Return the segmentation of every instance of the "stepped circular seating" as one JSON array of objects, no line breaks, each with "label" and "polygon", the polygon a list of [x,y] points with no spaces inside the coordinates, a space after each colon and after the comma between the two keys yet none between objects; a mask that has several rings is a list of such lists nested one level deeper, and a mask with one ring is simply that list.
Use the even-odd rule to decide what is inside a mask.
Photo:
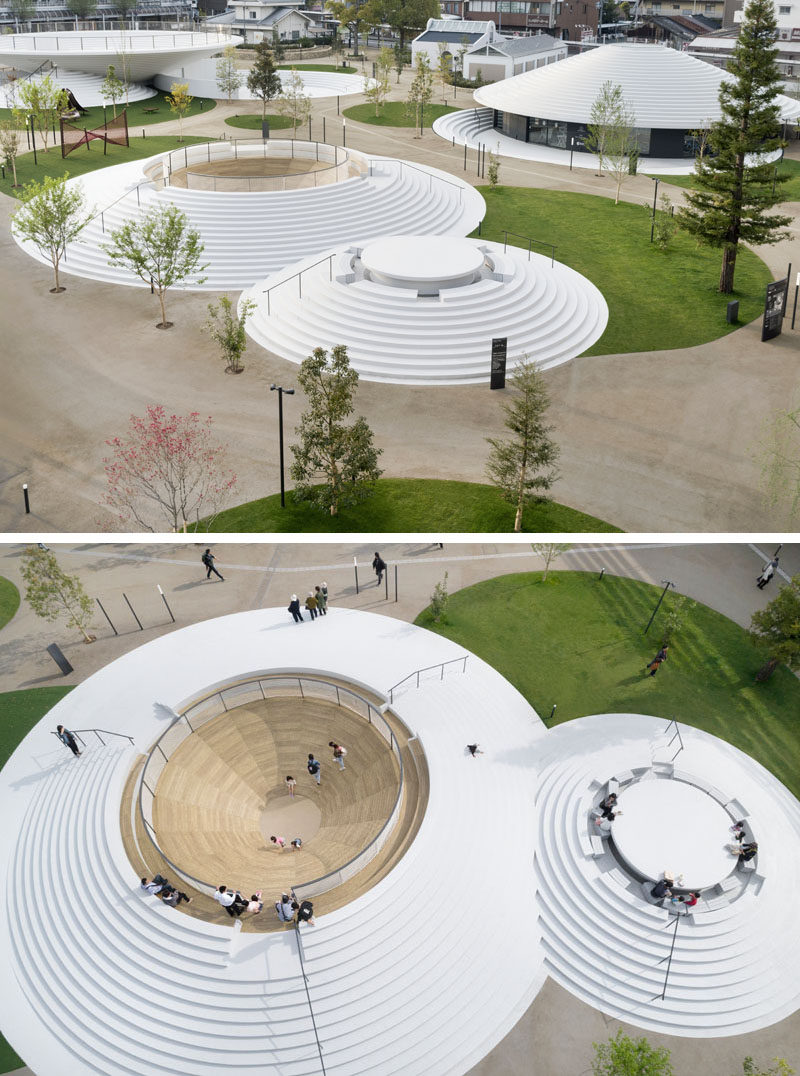
[{"label": "stepped circular seating", "polygon": [[[113,119],[113,110],[110,102],[103,98],[101,89],[105,75],[91,74],[57,67],[43,74],[49,75],[57,86],[71,91],[75,99],[81,107],[88,108],[106,105],[108,109],[108,119]],[[128,84],[127,101],[134,102],[149,99],[158,92],[151,86],[136,81]],[[13,81],[0,85],[0,107],[13,108],[16,104],[16,88],[19,81]],[[124,96],[122,100],[117,102],[117,113],[121,112],[127,102]],[[40,81],[41,75],[31,75],[31,81]],[[80,119],[73,121],[80,127]]]},{"label": "stepped circular seating", "polygon": [[109,64],[120,65],[123,57],[128,79],[134,82],[148,81],[161,71],[173,65],[178,68],[194,59],[213,57],[227,45],[239,42],[241,36],[217,29],[209,31],[185,31],[129,30],[123,31],[75,31],[39,32],[4,35],[0,38],[0,66],[33,72],[46,61],[79,71],[104,77]]},{"label": "stepped circular seating", "polygon": [[793,1012],[800,1003],[800,939],[794,926],[794,910],[788,898],[800,880],[800,805],[773,776],[733,746],[685,725],[680,726],[685,749],[674,764],[701,781],[710,780],[736,797],[734,814],[744,803],[765,836],[760,845],[757,870],[742,878],[735,872],[738,888],[728,899],[711,896],[678,921],[665,996],[661,998],[675,922],[669,902],[664,908],[646,902],[639,884],[622,869],[606,841],[601,851],[586,846],[587,815],[602,796],[605,779],[623,770],[644,777],[665,721],[634,715],[602,715],[564,723],[549,732],[539,773],[536,806],[539,827],[536,862],[539,920],[549,973],[563,986],[597,1009],[652,1031],[696,1037],[735,1035],[760,1028]]},{"label": "stepped circular seating", "polygon": [[[281,191],[219,192],[167,187],[147,177],[168,154],[110,167],[67,181],[83,187],[87,204],[96,214],[74,242],[67,245],[62,272],[118,284],[149,287],[132,273],[109,265],[102,244],[109,242],[109,232],[157,205],[178,205],[201,235],[209,265],[201,290],[240,290],[291,263],[331,247],[368,240],[385,232],[464,236],[474,229],[485,214],[485,200],[468,184],[438,169],[383,157],[366,157],[365,175],[314,188]],[[176,167],[195,158],[204,159],[214,151],[214,142],[173,153]],[[16,237],[20,246],[42,263],[49,264],[35,246]]]},{"label": "stepped circular seating", "polygon": [[[2,1030],[37,1073],[180,1074],[195,1076],[219,1072],[309,1076],[320,1068],[294,931],[257,935],[236,932],[223,912],[218,926],[178,914],[139,892],[137,876],[124,855],[119,829],[120,795],[134,756],[164,731],[164,706],[177,710],[199,693],[251,674],[265,674],[265,652],[274,667],[342,677],[379,694],[415,670],[463,653],[450,641],[386,617],[335,608],[315,624],[293,625],[284,609],[250,611],[182,629],[131,652],[75,688],[24,741],[0,776],[2,893],[6,908],[0,927],[0,953],[9,971],[0,986]],[[431,774],[431,797],[414,842],[392,870],[366,893],[300,931],[308,988],[328,1073],[426,1074],[465,1072],[499,1041],[529,1005],[543,981],[535,917],[487,916],[487,908],[498,909],[498,885],[533,897],[533,791],[528,767],[508,764],[504,752],[530,760],[545,730],[523,698],[496,672],[472,656],[463,671],[439,673],[395,692],[393,708],[417,735]],[[49,734],[57,721],[78,729],[96,724],[136,736],[136,748],[92,745],[76,760]],[[479,736],[488,752],[477,761],[465,752],[464,741]],[[59,914],[46,914],[30,893],[51,893]],[[477,853],[487,869],[475,875]]]},{"label": "stepped circular seating", "polygon": [[[363,248],[352,243],[292,264],[243,292],[240,302],[251,300],[257,304],[245,327],[249,336],[270,351],[299,365],[315,348],[346,344],[351,364],[365,380],[415,384],[474,384],[488,381],[493,336],[508,338],[508,371],[527,355],[545,369],[564,363],[582,353],[604,333],[609,311],[600,291],[582,275],[550,258],[511,246],[474,239],[438,241],[423,236],[383,238]],[[368,267],[373,250],[403,244],[404,277],[393,278]],[[453,264],[467,269],[468,283],[456,272],[452,285],[428,279],[428,267],[439,259],[443,245],[453,252]],[[474,271],[475,254],[481,269]]]},{"label": "stepped circular seating", "polygon": [[[259,888],[270,894],[321,877],[349,862],[377,836],[392,813],[399,786],[399,770],[394,754],[384,738],[357,714],[320,698],[274,697],[232,708],[199,728],[172,753],[158,780],[153,808],[154,827],[161,852],[191,875],[213,884],[235,878],[237,887],[248,894]],[[266,807],[298,807],[304,799],[320,811],[319,828],[310,834],[300,827],[271,830],[289,841],[298,836],[304,841],[300,852],[281,851],[269,845],[261,819]],[[333,736],[348,747],[345,772],[332,762],[327,744]],[[306,771],[306,755],[312,750],[323,764],[323,781],[319,788]],[[287,773],[296,774],[297,786],[295,800],[289,798],[283,779]]]}]

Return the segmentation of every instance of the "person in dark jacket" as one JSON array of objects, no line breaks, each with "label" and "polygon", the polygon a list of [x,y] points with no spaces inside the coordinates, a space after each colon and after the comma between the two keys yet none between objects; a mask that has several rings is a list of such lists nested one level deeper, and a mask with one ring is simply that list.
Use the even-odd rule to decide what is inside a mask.
[{"label": "person in dark jacket", "polygon": [[666,879],[660,879],[650,891],[651,897],[659,900],[672,895],[671,889]]},{"label": "person in dark jacket", "polygon": [[306,899],[298,905],[296,901],[293,904],[293,908],[296,908],[298,925],[301,923],[307,923],[310,925],[315,925],[313,913],[313,905],[311,901]]},{"label": "person in dark jacket", "polygon": [[82,752],[80,750],[76,739],[73,733],[68,730],[62,725],[58,725],[56,731],[58,737],[64,745],[68,747],[76,757],[80,756]]},{"label": "person in dark jacket", "polygon": [[381,557],[378,551],[376,551],[373,559],[372,566],[377,576],[377,585],[381,585],[383,574],[386,570],[386,564]]},{"label": "person in dark jacket", "polygon": [[201,561],[207,569],[206,579],[210,579],[212,572],[223,582],[224,578],[215,566],[215,557],[211,552],[210,548],[206,548],[201,557]]},{"label": "person in dark jacket", "polygon": [[295,622],[302,622],[304,618],[303,619],[299,600],[297,595],[293,594],[289,603],[288,610],[292,615]]},{"label": "person in dark jacket", "polygon": [[741,849],[736,853],[742,862],[747,862],[753,859],[756,855],[758,851],[758,846],[757,842],[754,841],[742,844]]},{"label": "person in dark jacket", "polygon": [[647,667],[650,676],[655,676],[661,664],[662,663],[667,660],[667,656],[668,646],[665,644],[657,653]]},{"label": "person in dark jacket", "polygon": [[610,793],[599,805],[601,812],[601,817],[609,818],[616,809],[618,797],[616,793]]}]

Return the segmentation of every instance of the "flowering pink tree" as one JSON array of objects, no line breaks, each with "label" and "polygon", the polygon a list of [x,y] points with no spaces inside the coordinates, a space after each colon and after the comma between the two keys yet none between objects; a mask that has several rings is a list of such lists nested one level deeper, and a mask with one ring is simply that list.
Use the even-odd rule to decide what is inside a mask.
[{"label": "flowering pink tree", "polygon": [[211,418],[202,419],[197,411],[184,416],[168,415],[161,405],[148,407],[146,417],[131,416],[129,429],[125,438],[116,437],[105,442],[113,451],[104,461],[108,486],[102,502],[116,513],[121,524],[135,524],[135,530],[163,531],[167,522],[169,530],[176,531],[216,514],[236,484],[236,475],[226,469],[226,447],[213,438]]}]

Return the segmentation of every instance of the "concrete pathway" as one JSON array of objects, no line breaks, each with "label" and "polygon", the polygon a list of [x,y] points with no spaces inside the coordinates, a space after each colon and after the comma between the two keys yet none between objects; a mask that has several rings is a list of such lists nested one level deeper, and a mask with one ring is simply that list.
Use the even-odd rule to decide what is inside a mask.
[{"label": "concrete pathway", "polygon": [[[235,503],[277,491],[277,411],[268,389],[272,382],[295,384],[296,367],[253,345],[247,353],[245,375],[231,379],[202,328],[210,295],[175,293],[168,301],[175,328],[167,334],[155,329],[157,302],[146,290],[111,286],[68,276],[64,295],[50,296],[48,271],[18,250],[8,231],[13,200],[0,195],[0,292],[6,317],[3,427],[0,433],[0,529],[7,531],[86,531],[115,525],[102,510],[104,440],[124,431],[129,416],[156,402],[183,412],[194,409],[214,417],[217,435],[230,445],[240,479]],[[762,506],[757,450],[767,420],[796,396],[800,333],[787,331],[778,340],[762,345],[756,323],[711,344],[679,350],[578,359],[546,374],[553,400],[551,414],[562,450],[561,477],[554,490],[556,499],[637,532],[752,532],[785,528],[786,519]],[[487,448],[484,438],[501,432],[500,398],[484,387],[426,389],[363,383],[357,405],[375,431],[387,477],[441,477],[483,482]],[[347,145],[435,165],[478,183],[473,153],[464,172],[464,152],[427,131],[421,139],[410,129],[379,128],[348,121]],[[550,165],[502,159],[501,182],[609,195],[612,181]],[[254,108],[237,102],[185,120],[186,134],[215,136],[245,133],[224,125],[224,116]],[[795,220],[790,241],[761,252],[776,275],[791,261],[800,266],[800,204],[791,204]],[[344,134],[335,98],[313,104],[312,134],[335,142]],[[637,175],[624,189],[623,198],[640,203],[653,196],[650,178]],[[304,404],[297,394],[288,406],[287,429],[291,431]],[[29,483],[34,515],[24,518],[20,485]],[[177,133],[177,123],[167,122],[150,129],[153,134]],[[406,72],[392,96],[402,97],[410,75]],[[455,104],[470,103],[463,89]]]}]

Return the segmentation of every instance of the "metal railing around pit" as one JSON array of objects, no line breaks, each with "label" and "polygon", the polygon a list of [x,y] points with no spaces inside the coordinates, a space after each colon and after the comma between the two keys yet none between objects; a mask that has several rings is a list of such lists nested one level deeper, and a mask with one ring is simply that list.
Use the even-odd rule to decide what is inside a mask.
[{"label": "metal railing around pit", "polygon": [[222,46],[230,42],[231,32],[226,28],[217,28],[211,31],[175,31],[153,33],[142,30],[126,31],[122,34],[99,31],[79,31],[75,34],[41,32],[37,34],[22,34],[8,35],[12,51],[57,52],[67,54],[71,53],[114,52],[125,54],[154,50],[159,46],[176,48],[218,44]]},{"label": "metal railing around pit", "polygon": [[[304,189],[337,183],[357,174],[364,174],[366,169],[346,148],[313,141],[289,139],[231,139],[222,142],[191,146],[172,151],[162,158],[167,164],[169,177],[175,171],[183,171],[188,189],[225,192],[278,191]],[[301,160],[317,162],[328,162],[325,167],[305,172],[289,172],[272,176],[218,175],[205,171],[193,171],[191,165],[205,163],[223,163],[234,160]]]},{"label": "metal railing around pit", "polygon": [[312,698],[335,703],[362,717],[380,733],[394,754],[399,766],[399,782],[397,796],[392,812],[378,835],[360,852],[340,868],[321,877],[291,888],[301,899],[326,892],[354,876],[383,848],[399,816],[403,790],[403,764],[400,749],[391,727],[377,708],[355,691],[320,678],[301,675],[281,675],[272,677],[255,677],[218,689],[190,706],[175,719],[150,748],[139,779],[138,798],[139,817],[154,848],[176,874],[190,885],[211,897],[217,885],[191,875],[167,856],[158,843],[153,818],[153,809],[158,781],[170,758],[181,744],[204,724],[229,710],[255,701],[286,697]]}]

